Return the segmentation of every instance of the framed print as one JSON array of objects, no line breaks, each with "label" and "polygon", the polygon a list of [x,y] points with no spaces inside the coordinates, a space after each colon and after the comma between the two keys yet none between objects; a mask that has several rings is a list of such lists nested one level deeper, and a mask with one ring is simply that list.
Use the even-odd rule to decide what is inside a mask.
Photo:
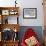
[{"label": "framed print", "polygon": [[9,15],[9,10],[2,10],[2,15]]},{"label": "framed print", "polygon": [[15,10],[10,10],[9,13],[11,15],[16,15],[18,12]]},{"label": "framed print", "polygon": [[23,18],[28,19],[36,19],[37,17],[37,8],[24,8],[23,11]]}]

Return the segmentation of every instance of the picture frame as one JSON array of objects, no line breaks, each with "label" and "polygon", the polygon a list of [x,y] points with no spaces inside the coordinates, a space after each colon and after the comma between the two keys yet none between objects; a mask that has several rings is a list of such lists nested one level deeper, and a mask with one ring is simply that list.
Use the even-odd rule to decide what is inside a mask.
[{"label": "picture frame", "polygon": [[2,10],[2,15],[9,15],[9,10]]},{"label": "picture frame", "polygon": [[37,17],[37,8],[23,8],[23,18],[26,19],[36,19]]},{"label": "picture frame", "polygon": [[15,10],[10,10],[9,13],[11,15],[15,15],[19,13]]}]

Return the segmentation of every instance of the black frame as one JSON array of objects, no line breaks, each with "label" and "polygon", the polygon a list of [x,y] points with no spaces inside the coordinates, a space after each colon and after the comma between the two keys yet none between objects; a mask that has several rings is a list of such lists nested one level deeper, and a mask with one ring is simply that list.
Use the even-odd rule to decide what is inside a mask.
[{"label": "black frame", "polygon": [[[23,8],[23,18],[26,19],[36,19],[37,17],[37,8]],[[25,13],[25,10],[29,10],[27,9],[32,10],[30,9],[35,9],[35,17],[24,17]]]}]

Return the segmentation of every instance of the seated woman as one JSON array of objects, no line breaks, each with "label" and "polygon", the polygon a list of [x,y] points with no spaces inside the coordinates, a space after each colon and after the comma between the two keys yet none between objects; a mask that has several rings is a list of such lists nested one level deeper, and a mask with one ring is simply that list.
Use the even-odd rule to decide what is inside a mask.
[{"label": "seated woman", "polygon": [[21,43],[22,46],[41,46],[40,42],[38,41],[36,33],[34,32],[32,28],[28,28],[30,29],[26,29],[28,30],[26,31]]}]

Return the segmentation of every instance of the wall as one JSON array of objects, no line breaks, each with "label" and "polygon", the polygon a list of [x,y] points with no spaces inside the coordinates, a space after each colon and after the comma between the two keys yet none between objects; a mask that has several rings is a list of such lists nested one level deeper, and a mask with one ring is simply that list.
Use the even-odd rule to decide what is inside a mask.
[{"label": "wall", "polygon": [[[42,0],[17,0],[17,2],[20,8],[19,11],[19,16],[20,14],[19,19],[19,24],[22,26],[43,26],[43,9],[42,11],[43,7],[42,4]],[[37,8],[37,19],[23,19],[23,8]],[[10,6],[15,6],[15,5],[14,1],[16,0],[9,0],[10,1],[6,0],[0,0],[0,6],[4,7],[5,5],[5,7]],[[10,20],[10,19],[9,18],[9,20]],[[27,23],[27,21],[28,21],[28,22]]]},{"label": "wall", "polygon": [[[42,8],[43,8],[42,4],[42,0],[25,0],[23,1],[18,1],[21,3],[21,7],[20,12],[21,12],[20,15],[20,19],[21,21],[20,22],[22,26],[26,26],[24,25],[29,26],[42,26],[43,24],[43,12]],[[37,19],[21,19],[23,18],[23,8],[37,8]],[[28,21],[28,22],[27,23],[27,21]],[[22,10],[21,10],[21,9],[22,9]]]}]

